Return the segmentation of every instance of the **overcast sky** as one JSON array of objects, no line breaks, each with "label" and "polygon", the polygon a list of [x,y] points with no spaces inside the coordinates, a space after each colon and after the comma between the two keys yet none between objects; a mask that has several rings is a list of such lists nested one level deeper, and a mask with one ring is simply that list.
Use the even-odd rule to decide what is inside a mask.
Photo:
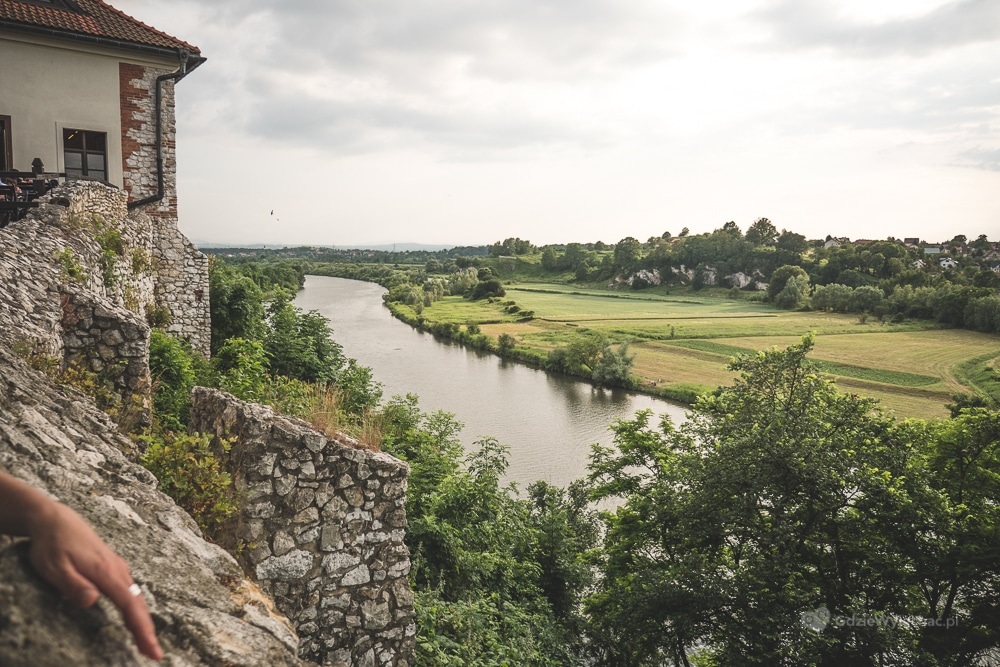
[{"label": "overcast sky", "polygon": [[712,230],[733,219],[744,231],[758,216],[814,239],[831,235],[865,238],[917,236],[934,241],[962,234],[1000,239],[1000,0],[717,0],[697,3],[678,0],[198,0],[109,0],[125,12],[200,47],[209,61],[178,85],[179,193],[182,231],[198,241],[282,244],[487,243],[513,236],[544,243],[584,242]]}]

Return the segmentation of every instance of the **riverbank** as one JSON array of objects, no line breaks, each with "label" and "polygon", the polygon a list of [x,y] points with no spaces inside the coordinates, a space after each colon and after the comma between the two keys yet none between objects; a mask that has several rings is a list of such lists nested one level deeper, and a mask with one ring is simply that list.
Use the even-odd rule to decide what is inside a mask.
[{"label": "riverbank", "polygon": [[[385,305],[394,317],[416,329],[459,344],[494,354],[504,359],[527,365],[548,372],[572,376],[598,386],[611,386],[689,405],[693,404],[699,396],[711,390],[708,386],[659,385],[654,381],[643,382],[639,377],[627,382],[615,382],[597,383],[587,374],[551,370],[547,351],[517,345],[516,340],[504,345],[503,332],[495,337],[483,332],[483,328],[497,323],[487,322],[460,324],[453,322],[435,321],[417,313],[412,307],[396,302],[386,301]],[[532,321],[533,317],[521,318],[517,321],[524,322]]]},{"label": "riverbank", "polygon": [[[688,289],[662,289],[637,292],[551,283],[504,283],[505,297],[474,300],[448,295],[428,303],[390,303],[393,316],[417,329],[536,368],[547,368],[548,353],[585,335],[598,334],[617,344],[628,342],[634,357],[632,390],[690,404],[700,395],[731,383],[734,375],[726,368],[732,356],[795,344],[807,333],[817,334],[812,359],[844,391],[872,397],[898,418],[944,416],[955,394],[975,392],[972,379],[995,375],[1000,352],[1000,339],[994,335],[958,329],[947,329],[932,321],[887,322],[831,312],[780,310],[753,300],[726,298]],[[359,272],[351,277],[364,279],[366,272]]]},{"label": "riverbank", "polygon": [[516,483],[523,490],[539,479],[561,487],[586,476],[592,444],[613,445],[613,434],[609,427],[614,421],[632,419],[640,409],[653,412],[652,423],[667,415],[677,424],[685,419],[685,405],[618,388],[598,388],[571,376],[552,373],[418,330],[394,317],[383,304],[384,287],[370,282],[310,275],[294,303],[305,311],[316,310],[328,320],[344,353],[372,370],[373,378],[383,385],[383,397],[412,394],[418,397],[423,413],[448,412],[464,425],[458,436],[469,453],[478,450],[478,441],[491,436],[510,449],[510,466],[503,479]]}]

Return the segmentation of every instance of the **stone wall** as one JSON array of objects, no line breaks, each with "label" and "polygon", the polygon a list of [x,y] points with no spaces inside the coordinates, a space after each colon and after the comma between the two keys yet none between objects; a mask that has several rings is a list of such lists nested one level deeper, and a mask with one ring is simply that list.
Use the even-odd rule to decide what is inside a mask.
[{"label": "stone wall", "polygon": [[[135,446],[84,396],[52,385],[45,377],[29,368],[7,350],[10,340],[0,339],[0,468],[32,484],[77,510],[114,549],[124,556],[150,608],[166,657],[163,664],[176,667],[229,665],[275,667],[305,664],[297,657],[297,640],[287,620],[273,609],[273,604],[246,578],[236,561],[221,548],[205,541],[194,521],[156,488],[156,480],[147,470],[130,462]],[[0,665],[15,667],[65,666],[97,667],[153,664],[139,656],[118,612],[104,600],[89,610],[76,609],[36,576],[26,562],[26,541],[0,537]]]},{"label": "stone wall", "polygon": [[72,181],[55,188],[27,217],[0,230],[0,279],[9,289],[0,293],[0,317],[0,329],[9,328],[14,336],[36,340],[51,354],[63,354],[59,295],[84,292],[120,310],[130,311],[143,321],[154,311],[168,312],[171,320],[168,330],[176,336],[190,340],[193,348],[207,355],[210,347],[210,329],[208,259],[187,241],[172,222],[127,210],[126,194],[114,187],[91,181]]},{"label": "stone wall", "polygon": [[156,269],[155,304],[168,309],[172,318],[166,330],[175,336],[189,341],[193,349],[206,356],[210,355],[211,337],[209,287],[209,260],[177,228],[174,220],[158,217],[153,219],[154,239],[154,261]]},{"label": "stone wall", "polygon": [[111,309],[85,293],[64,293],[61,299],[64,354],[65,364],[88,370],[100,378],[107,378],[120,401],[116,411],[119,424],[129,423],[134,428],[149,425],[151,402],[151,381],[149,363],[149,328],[138,317],[127,311]]},{"label": "stone wall", "polygon": [[413,596],[408,583],[409,555],[403,540],[406,525],[405,502],[408,465],[386,454],[364,450],[344,435],[331,440],[300,421],[282,417],[269,408],[244,402],[217,390],[195,388],[190,429],[235,439],[230,450],[231,474],[248,501],[228,540],[231,549],[242,543],[240,560],[296,627],[301,643],[300,656],[325,664],[370,667],[377,665],[404,667],[410,664],[415,636]]},{"label": "stone wall", "polygon": [[[207,356],[210,349],[210,316],[208,292],[208,258],[178,231],[175,97],[175,81],[166,80],[161,83],[161,123],[164,191],[162,200],[141,207],[142,214],[148,216],[153,231],[151,251],[157,267],[157,281],[155,287],[155,303],[169,308],[173,319],[166,329],[176,336],[190,341],[193,348]],[[137,201],[157,194],[157,142],[155,116],[155,96],[156,78],[170,70],[120,63],[119,70],[124,185],[129,201]]]}]

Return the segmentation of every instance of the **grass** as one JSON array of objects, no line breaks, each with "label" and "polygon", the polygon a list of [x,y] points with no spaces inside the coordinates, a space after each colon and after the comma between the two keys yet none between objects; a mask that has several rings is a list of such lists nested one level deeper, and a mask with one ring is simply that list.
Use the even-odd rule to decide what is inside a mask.
[{"label": "grass", "polygon": [[436,322],[463,324],[470,323],[491,323],[516,322],[521,316],[504,312],[504,306],[499,302],[490,303],[486,300],[470,301],[460,296],[449,296],[424,309],[423,315]]},{"label": "grass", "polygon": [[501,304],[450,297],[424,310],[423,316],[433,321],[480,325],[483,332],[495,338],[504,332],[515,337],[517,344],[543,354],[572,340],[582,332],[597,331],[617,341],[630,340],[636,357],[634,370],[646,392],[670,396],[691,396],[731,382],[734,376],[726,367],[730,357],[740,353],[795,344],[809,331],[817,334],[812,359],[823,373],[829,374],[843,390],[875,398],[898,417],[948,416],[946,405],[954,393],[978,391],[1000,396],[1000,375],[995,368],[1000,358],[1000,337],[965,330],[945,329],[934,323],[919,320],[887,325],[873,318],[862,324],[856,316],[804,311],[780,311],[758,301],[724,298],[725,293],[668,288],[636,292],[540,283],[507,284],[507,299],[536,314],[534,320],[518,323],[517,316],[505,313]]},{"label": "grass", "polygon": [[[813,359],[814,364],[822,371],[829,374],[907,387],[920,387],[936,384],[941,380],[934,376],[853,365],[818,359]],[[674,345],[732,357],[752,351],[746,348],[703,340],[690,340],[688,341],[677,341]]]}]

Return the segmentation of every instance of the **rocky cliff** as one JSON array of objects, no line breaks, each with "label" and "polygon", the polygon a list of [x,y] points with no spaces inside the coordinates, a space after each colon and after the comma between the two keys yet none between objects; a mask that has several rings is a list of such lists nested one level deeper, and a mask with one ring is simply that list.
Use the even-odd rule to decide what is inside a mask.
[{"label": "rocky cliff", "polygon": [[[168,665],[303,665],[297,657],[298,640],[286,618],[274,612],[271,603],[245,576],[236,561],[224,550],[205,541],[193,520],[155,487],[155,480],[147,470],[128,461],[134,445],[88,398],[57,386],[5,350],[0,349],[0,467],[42,489],[80,512],[130,564],[135,580],[144,588]],[[103,600],[92,610],[77,610],[35,576],[25,560],[25,543],[4,537],[0,551],[0,665],[33,667],[81,665],[120,666],[149,663],[137,654],[116,610]]]}]

